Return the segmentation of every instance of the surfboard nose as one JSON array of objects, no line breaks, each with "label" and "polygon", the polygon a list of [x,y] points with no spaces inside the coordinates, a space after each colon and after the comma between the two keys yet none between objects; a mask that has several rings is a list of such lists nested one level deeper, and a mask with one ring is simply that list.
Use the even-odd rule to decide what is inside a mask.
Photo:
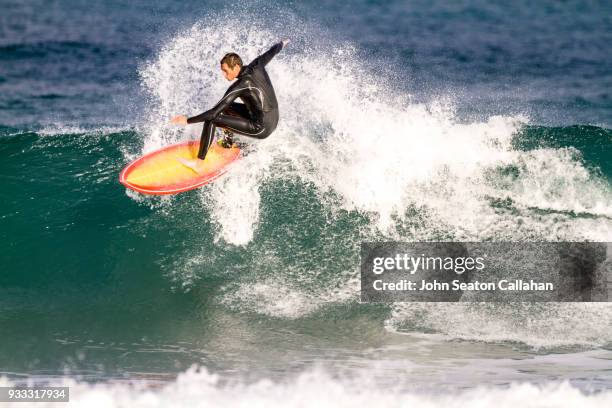
[{"label": "surfboard nose", "polygon": [[120,183],[130,189],[146,194],[160,195],[167,194],[174,194],[198,188],[212,181],[227,171],[229,165],[240,157],[241,148],[235,146],[228,148],[224,148],[215,144],[211,146],[205,160],[197,172],[184,164],[181,160],[192,160],[196,157],[199,146],[199,141],[191,141],[165,147],[145,155],[127,165],[121,172],[119,178]]}]

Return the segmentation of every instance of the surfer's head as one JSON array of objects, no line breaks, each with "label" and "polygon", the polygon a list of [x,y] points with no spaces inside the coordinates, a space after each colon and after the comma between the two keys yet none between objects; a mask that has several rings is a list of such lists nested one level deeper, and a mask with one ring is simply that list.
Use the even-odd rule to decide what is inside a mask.
[{"label": "surfer's head", "polygon": [[242,60],[238,54],[234,53],[227,53],[221,60],[221,69],[225,77],[228,81],[232,81],[238,76],[243,65]]}]

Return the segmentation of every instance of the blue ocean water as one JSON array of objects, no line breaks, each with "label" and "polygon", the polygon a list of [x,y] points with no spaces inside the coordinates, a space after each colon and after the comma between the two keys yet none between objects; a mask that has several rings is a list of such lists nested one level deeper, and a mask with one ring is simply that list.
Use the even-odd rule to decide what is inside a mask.
[{"label": "blue ocean water", "polygon": [[241,13],[239,25],[248,26],[248,19],[257,18],[290,34],[300,24],[311,23],[324,31],[313,35],[326,36],[328,41],[349,41],[357,47],[363,60],[392,75],[395,87],[421,100],[436,95],[458,98],[458,108],[474,115],[515,112],[526,113],[545,124],[588,124],[610,126],[612,58],[605,50],[612,39],[609,2],[513,2],[507,5],[486,1],[446,2],[315,2],[274,5],[258,2],[242,5],[213,2],[187,1],[179,3],[159,1],[103,2],[60,1],[56,2],[32,1],[25,2],[4,0],[0,41],[2,48],[2,123],[6,125],[35,125],[43,123],[134,123],[134,109],[143,106],[138,97],[138,67],[156,54],[164,42],[178,31],[208,16],[222,26],[221,13],[231,10]]},{"label": "blue ocean water", "polygon": [[[73,389],[73,405],[85,405],[90,398],[102,398],[111,406],[166,405],[180,394],[177,405],[233,405],[250,402],[272,405],[379,403],[385,405],[463,406],[490,400],[501,406],[559,401],[568,406],[606,406],[611,401],[612,309],[606,304],[363,304],[359,302],[359,246],[362,241],[493,240],[610,241],[612,224],[612,129],[612,23],[610,2],[403,2],[397,1],[233,3],[197,1],[0,1],[0,242],[0,386],[30,379],[68,383]],[[216,101],[228,85],[218,70],[218,60],[227,50],[237,51],[248,60],[282,37],[292,42],[268,67],[280,103],[281,121],[274,135],[262,142],[227,175],[203,189],[168,198],[145,197],[123,189],[117,175],[128,162],[154,148],[199,136],[199,127],[177,128],[167,124],[172,114],[198,114]]]}]

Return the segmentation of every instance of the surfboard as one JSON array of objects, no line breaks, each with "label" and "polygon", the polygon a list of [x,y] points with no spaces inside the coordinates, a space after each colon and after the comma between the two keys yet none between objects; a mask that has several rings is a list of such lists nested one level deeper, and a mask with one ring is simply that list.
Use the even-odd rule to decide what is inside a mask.
[{"label": "surfboard", "polygon": [[119,178],[120,183],[132,190],[145,194],[160,195],[175,194],[195,189],[209,183],[227,172],[229,166],[239,158],[241,151],[239,147],[224,148],[214,143],[210,147],[203,165],[200,171],[196,172],[179,161],[181,159],[193,159],[197,157],[199,146],[199,141],[189,141],[165,147],[147,154],[127,165],[121,172]]}]

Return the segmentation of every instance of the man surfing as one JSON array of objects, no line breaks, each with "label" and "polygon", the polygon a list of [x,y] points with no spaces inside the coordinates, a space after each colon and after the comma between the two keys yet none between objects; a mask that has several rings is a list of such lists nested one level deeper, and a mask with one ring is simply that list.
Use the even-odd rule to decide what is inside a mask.
[{"label": "man surfing", "polygon": [[[290,40],[286,39],[274,45],[267,51],[253,60],[250,64],[244,67],[241,57],[234,53],[227,53],[220,62],[222,73],[229,82],[237,79],[228,89],[221,100],[212,108],[196,116],[188,118],[184,115],[175,116],[170,123],[182,125],[204,122],[197,159],[190,160],[182,159],[182,163],[198,172],[204,162],[208,150],[213,140],[216,127],[221,127],[231,132],[260,139],[268,137],[276,128],[279,119],[278,104],[272,84],[264,67],[276,56]],[[224,147],[232,147],[233,141],[227,132],[220,144]],[[239,97],[243,103],[234,102]]]}]

